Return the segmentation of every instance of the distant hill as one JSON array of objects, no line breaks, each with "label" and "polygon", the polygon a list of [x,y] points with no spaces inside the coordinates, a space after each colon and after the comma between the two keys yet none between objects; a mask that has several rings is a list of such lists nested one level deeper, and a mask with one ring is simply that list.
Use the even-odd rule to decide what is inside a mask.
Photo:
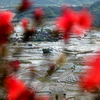
[{"label": "distant hill", "polygon": [[90,11],[94,16],[95,20],[94,18],[94,26],[99,27],[100,29],[100,1],[98,2],[97,2],[91,5],[90,7]]},{"label": "distant hill", "polygon": [[[45,13],[45,18],[48,20],[52,20],[57,17],[60,16],[61,12],[61,7],[57,6],[43,6],[45,7],[41,7],[44,9]],[[32,18],[33,16],[33,10],[36,8],[34,7],[33,7],[27,11],[23,12],[24,13],[16,14],[18,15],[14,18],[16,19],[17,17],[17,21],[20,21],[23,17],[27,17]],[[71,7],[74,9],[78,11],[82,9],[82,6],[74,6],[76,7]],[[16,10],[14,9],[11,10],[16,13]],[[9,7],[9,9],[10,9],[10,8]]]},{"label": "distant hill", "polygon": [[[56,6],[47,6],[43,7],[43,8],[45,12],[45,19],[50,20],[52,20],[60,15],[61,11],[60,13],[60,7]],[[16,13],[15,19],[17,19],[17,22],[19,22],[22,18],[27,17],[32,18],[33,16],[33,10],[36,8],[34,7],[33,7],[27,11],[26,11],[22,13],[18,14],[17,15],[16,10],[12,9],[12,11]]]},{"label": "distant hill", "polygon": [[[40,6],[47,5],[54,6],[52,5],[60,6],[64,3],[68,3],[72,5],[77,5],[90,4],[94,4],[92,3],[96,2],[100,0],[34,0],[35,4],[38,5],[42,5]],[[22,0],[0,0],[0,6],[4,6],[11,5],[19,4],[21,1]]]},{"label": "distant hill", "polygon": [[[89,6],[90,10],[90,12],[94,15],[95,19],[94,22],[94,26],[99,27],[100,27],[100,1],[98,0],[93,0],[90,2],[98,1],[94,3]],[[51,5],[53,6],[49,5],[51,6],[43,6],[44,11],[45,9],[45,15],[47,16],[45,16],[48,20],[52,20],[56,17],[60,15],[61,11],[60,13],[60,6],[55,6]],[[20,14],[18,14],[16,18],[19,19],[16,21],[20,21],[23,17],[27,17],[32,18],[33,13],[33,9],[34,10],[36,6],[33,6],[32,8],[27,11],[24,12]],[[57,4],[67,1],[67,0],[54,0],[56,1],[52,0],[43,0],[43,3],[42,0],[35,0],[37,4],[41,3],[42,4],[47,4],[49,1],[49,4],[53,4],[51,3],[56,4]],[[16,0],[0,0],[0,4],[7,3],[9,5],[13,3],[17,3],[16,4],[21,1],[19,0],[14,1]],[[15,8],[17,7],[13,6],[7,6],[6,4],[5,8],[8,9],[12,10],[13,12],[17,13],[16,9]],[[77,10],[81,10],[82,8],[82,6],[73,6],[73,8]],[[69,0],[68,1],[72,2],[73,1],[74,4],[74,1],[80,2],[79,0]],[[80,1],[83,2],[87,1],[86,0],[82,0]],[[89,1],[91,0],[88,0]],[[3,2],[4,1],[6,2]],[[57,2],[58,1],[60,2]],[[56,3],[53,3],[54,2]]]}]

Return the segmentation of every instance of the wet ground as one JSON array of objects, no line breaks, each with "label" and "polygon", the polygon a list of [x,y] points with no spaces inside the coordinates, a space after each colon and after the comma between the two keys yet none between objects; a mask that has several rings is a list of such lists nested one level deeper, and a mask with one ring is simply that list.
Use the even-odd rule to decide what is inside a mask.
[{"label": "wet ground", "polygon": [[[98,31],[93,30],[89,33],[88,33],[86,37],[78,38],[73,37],[71,38],[69,43],[68,44],[64,44],[63,41],[53,42],[31,42],[34,46],[34,48],[24,48],[24,44],[18,43],[20,44],[15,45],[11,45],[9,46],[10,50],[10,54],[9,59],[16,58],[20,60],[22,62],[21,67],[21,68],[18,73],[19,77],[25,80],[26,83],[28,84],[30,80],[29,75],[27,68],[30,64],[34,65],[38,71],[38,73],[36,77],[34,77],[34,78],[30,85],[38,92],[41,94],[50,94],[53,98],[53,100],[54,100],[55,95],[59,95],[59,100],[64,100],[61,98],[65,96],[63,95],[66,94],[65,98],[66,97],[69,100],[92,100],[93,94],[91,94],[86,91],[82,92],[79,86],[79,83],[78,83],[80,80],[79,75],[85,71],[88,67],[87,66],[83,66],[82,62],[84,58],[85,57],[89,55],[93,55],[95,52],[99,50],[100,46],[100,32]],[[51,61],[55,60],[62,52],[66,54],[66,64],[60,67],[60,69],[58,70],[50,76],[47,79],[43,80],[43,76],[45,76],[48,69],[48,63]],[[52,50],[50,54],[43,54],[42,48],[51,48]],[[14,51],[16,49],[20,47],[24,49],[21,51],[21,55],[20,56],[20,52],[18,52],[12,56],[12,54]]]}]

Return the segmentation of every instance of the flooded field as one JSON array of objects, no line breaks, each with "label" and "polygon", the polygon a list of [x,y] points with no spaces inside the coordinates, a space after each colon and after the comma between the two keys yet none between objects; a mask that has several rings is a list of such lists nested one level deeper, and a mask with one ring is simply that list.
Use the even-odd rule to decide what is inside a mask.
[{"label": "flooded field", "polygon": [[[73,38],[71,38],[69,43],[68,44],[64,44],[62,40],[61,40],[57,42],[30,42],[34,45],[32,46],[34,47],[30,48],[25,45],[25,43],[19,43],[15,45],[12,45],[12,44],[9,46],[10,50],[10,54],[8,58],[10,59],[15,58],[13,59],[18,59],[22,62],[21,67],[18,73],[19,77],[24,80],[28,84],[30,80],[28,73],[27,67],[31,64],[37,67],[35,67],[38,72],[36,76],[33,80],[30,85],[38,92],[41,94],[50,94],[53,98],[53,100],[55,100],[55,95],[59,95],[59,100],[64,100],[60,98],[67,98],[67,100],[92,100],[92,96],[94,96],[86,91],[82,92],[79,86],[79,83],[78,83],[80,80],[79,75],[85,71],[88,67],[83,65],[82,62],[85,56],[96,54],[94,53],[99,50],[100,50],[100,32],[94,30],[89,33],[88,33],[86,37],[78,38],[71,37]],[[57,57],[59,57],[60,53],[65,53],[66,57],[66,64],[61,66],[58,70],[46,79],[44,81],[43,77],[46,75],[46,71],[48,70],[48,63],[53,61],[56,60]],[[52,49],[51,53],[45,54],[43,52],[42,48],[48,48]],[[13,51],[19,49],[17,48],[22,48],[21,52],[17,52],[16,54],[12,55],[15,51]]]}]

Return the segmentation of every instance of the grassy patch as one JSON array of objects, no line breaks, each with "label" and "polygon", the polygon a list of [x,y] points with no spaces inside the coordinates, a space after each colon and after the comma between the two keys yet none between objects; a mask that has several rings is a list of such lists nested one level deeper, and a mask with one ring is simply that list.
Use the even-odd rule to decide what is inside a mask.
[{"label": "grassy patch", "polygon": [[43,82],[50,82],[49,78],[45,77],[41,77],[37,79],[40,81]]}]

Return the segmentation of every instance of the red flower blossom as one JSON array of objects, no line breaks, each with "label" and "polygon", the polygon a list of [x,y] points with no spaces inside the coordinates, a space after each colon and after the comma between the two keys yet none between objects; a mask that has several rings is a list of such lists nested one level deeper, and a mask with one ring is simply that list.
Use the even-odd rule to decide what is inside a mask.
[{"label": "red flower blossom", "polygon": [[72,31],[78,35],[84,34],[84,31],[88,29],[89,31],[91,29],[93,20],[93,15],[92,17],[91,13],[87,10],[84,9],[80,11],[78,15],[78,20],[75,26],[74,25]]},{"label": "red flower blossom", "polygon": [[36,8],[34,11],[34,16],[35,20],[40,20],[44,14],[44,12],[42,8]]},{"label": "red flower blossom", "polygon": [[63,14],[62,14],[60,18],[58,18],[57,23],[58,28],[61,28],[65,33],[70,32],[71,32],[71,29],[73,25],[75,25],[78,20],[77,13],[71,9],[66,9],[66,12],[65,10]]},{"label": "red flower blossom", "polygon": [[23,83],[25,82],[23,82],[14,75],[10,75],[12,76],[5,77],[7,78],[4,80],[7,91],[7,100],[34,100],[34,98],[35,94],[33,92],[32,94],[32,90],[31,92],[28,87]]},{"label": "red flower blossom", "polygon": [[26,30],[28,28],[29,20],[28,18],[23,18],[21,22],[24,29]]},{"label": "red flower blossom", "polygon": [[72,32],[72,28],[74,24],[75,25],[78,19],[76,12],[71,9],[66,9],[66,12],[64,9],[64,13],[60,16],[62,17],[59,17],[56,21],[56,25],[58,30],[64,34],[63,36],[64,40],[67,40],[69,38],[70,34],[68,33]]},{"label": "red flower blossom", "polygon": [[31,0],[22,0],[22,3],[19,9],[19,11],[24,11],[28,9],[33,5],[33,1]]},{"label": "red flower blossom", "polygon": [[96,86],[100,86],[100,55],[96,55],[87,59],[88,61],[86,63],[89,67],[90,65],[91,72],[88,73],[82,76],[81,77],[81,86],[82,88],[90,91],[90,90],[94,90],[98,87]]},{"label": "red flower blossom", "polygon": [[9,62],[11,63],[7,63],[10,65],[10,69],[15,72],[20,68],[20,66],[21,62],[17,60],[13,61]]},{"label": "red flower blossom", "polygon": [[90,29],[92,25],[93,19],[92,15],[91,14],[88,10],[87,10],[84,9],[80,11],[79,16],[79,20],[78,24],[84,29]]},{"label": "red flower blossom", "polygon": [[90,29],[90,28],[92,24],[92,16],[87,10],[83,10],[79,12],[77,12],[73,10],[70,8],[63,7],[65,8],[63,8],[64,10],[62,14],[56,21],[56,28],[65,35],[63,35],[64,39],[64,40],[68,40],[68,39],[70,35],[70,33],[77,33],[77,35],[79,35],[83,33],[85,31],[83,30],[89,29]]},{"label": "red flower blossom", "polygon": [[13,65],[15,69],[17,69],[21,66],[18,66],[21,64],[20,61],[16,60],[14,62],[13,60]]},{"label": "red flower blossom", "polygon": [[0,11],[0,45],[5,43],[8,42],[8,41],[9,34],[10,36],[13,31],[13,26],[11,22],[14,15],[12,12],[8,11]]}]

